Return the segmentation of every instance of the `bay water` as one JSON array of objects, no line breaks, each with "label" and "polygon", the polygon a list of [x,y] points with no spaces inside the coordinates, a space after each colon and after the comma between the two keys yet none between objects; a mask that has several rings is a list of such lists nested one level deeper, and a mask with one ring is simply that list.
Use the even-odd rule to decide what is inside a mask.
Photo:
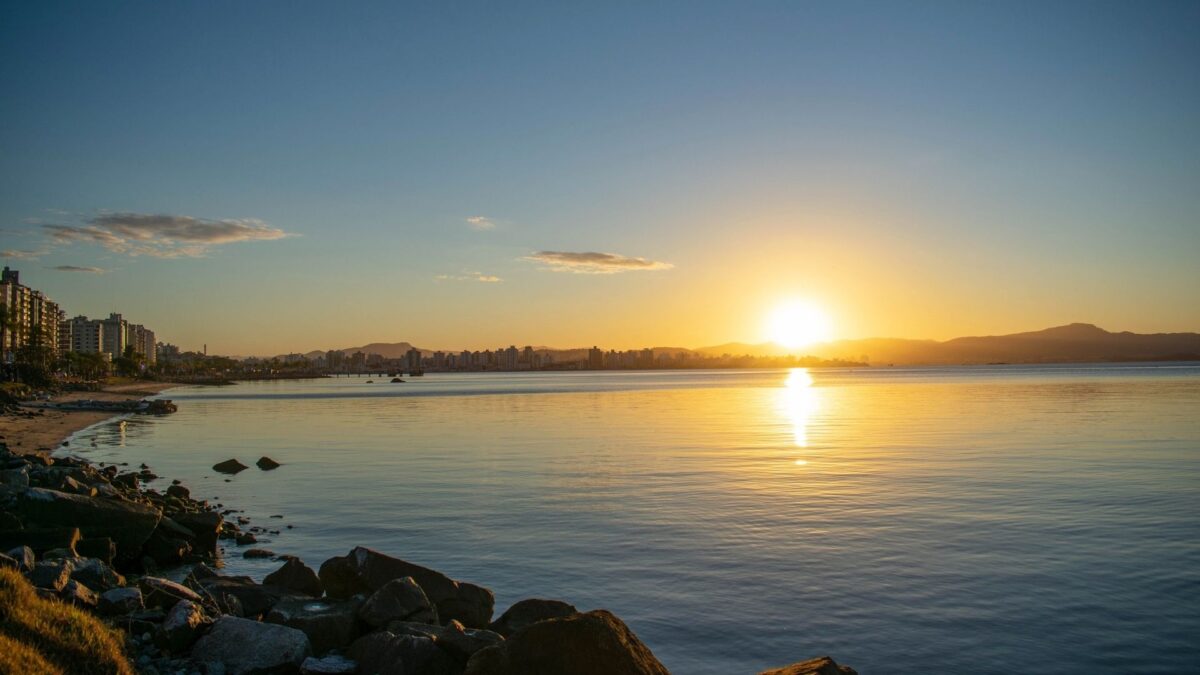
[{"label": "bay water", "polygon": [[[431,374],[402,383],[354,378],[240,383],[230,387],[181,387],[161,394],[180,405],[175,415],[109,421],[76,434],[66,451],[99,462],[147,463],[159,476],[182,479],[195,496],[242,510],[255,524],[281,531],[256,545],[300,557],[312,567],[361,544],[495,590],[498,614],[518,599],[544,596],[617,613],[674,673],[749,673],[826,653],[864,673],[1002,673],[1031,670],[1061,673],[1172,673],[1200,671],[1200,365],[1152,364],[764,370]],[[225,572],[263,577],[280,563],[242,559],[239,546],[225,551]],[[233,457],[252,467],[232,478],[211,471],[212,464]],[[252,466],[264,454],[284,464],[269,473]]]}]

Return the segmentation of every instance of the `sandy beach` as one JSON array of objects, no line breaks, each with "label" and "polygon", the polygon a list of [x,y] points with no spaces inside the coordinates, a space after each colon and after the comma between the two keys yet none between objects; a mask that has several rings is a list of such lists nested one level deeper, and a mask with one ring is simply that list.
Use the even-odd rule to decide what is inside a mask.
[{"label": "sandy beach", "polygon": [[[0,415],[0,441],[5,442],[12,451],[22,453],[47,453],[52,451],[73,433],[118,415],[105,411],[69,411],[37,408],[23,405],[24,410],[40,413],[32,417],[21,415]],[[107,386],[100,392],[79,391],[63,393],[52,398],[49,402],[60,403],[87,399],[105,401],[138,400],[180,385],[176,383],[145,381]]]}]

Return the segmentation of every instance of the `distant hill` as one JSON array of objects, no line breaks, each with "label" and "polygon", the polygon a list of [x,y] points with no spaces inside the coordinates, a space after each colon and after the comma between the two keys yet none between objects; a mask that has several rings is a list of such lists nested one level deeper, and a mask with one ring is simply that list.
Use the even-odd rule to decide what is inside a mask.
[{"label": "distant hill", "polygon": [[[793,354],[827,359],[860,360],[864,357],[872,364],[921,365],[1168,360],[1200,360],[1200,333],[1137,334],[1129,332],[1110,332],[1091,324],[1073,323],[1044,330],[997,336],[962,337],[944,341],[891,338],[875,338],[835,341],[800,350],[790,350],[773,343],[752,344],[728,343],[693,350],[679,347],[653,347],[655,354],[670,353],[674,356],[684,353],[717,356],[725,355],[766,357]],[[375,343],[338,350],[348,355],[357,352],[382,354],[385,358],[401,358],[413,345],[407,342]],[[589,348],[558,349],[539,345],[534,352],[552,355],[557,362],[586,361]],[[310,358],[325,355],[325,351],[313,351],[304,355]],[[423,355],[431,355],[434,350],[421,348]],[[453,354],[457,350],[443,350]]]},{"label": "distant hill", "polygon": [[1200,333],[1182,333],[1136,334],[1129,332],[1110,332],[1091,324],[1074,323],[1042,330],[998,336],[961,337],[942,342],[883,338],[840,341],[814,347],[812,354],[826,358],[858,358],[866,354],[871,364],[962,364],[1174,360],[1200,360]]},{"label": "distant hill", "polygon": [[[1200,360],[1200,333],[1137,334],[1128,332],[1111,333],[1092,324],[1074,323],[1042,330],[998,336],[962,337],[945,341],[881,338],[835,341],[800,350],[803,354],[829,359],[857,360],[865,357],[872,364],[922,365],[1162,360]],[[707,355],[733,355],[778,356],[794,352],[773,343],[755,344],[729,343],[696,350]]]}]

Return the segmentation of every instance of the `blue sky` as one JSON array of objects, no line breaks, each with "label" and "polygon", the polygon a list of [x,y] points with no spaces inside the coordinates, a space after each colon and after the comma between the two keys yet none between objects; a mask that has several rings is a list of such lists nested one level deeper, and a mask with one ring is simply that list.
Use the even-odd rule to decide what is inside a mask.
[{"label": "blue sky", "polygon": [[[429,347],[482,348],[511,343],[699,346],[731,340],[761,341],[763,315],[786,298],[803,296],[827,307],[842,338],[875,335],[934,337],[1017,331],[1076,320],[1143,332],[1200,328],[1200,3],[668,3],[403,5],[399,3],[145,3],[4,3],[0,23],[0,246],[26,282],[45,290],[72,314],[122,311],[174,342],[232,353],[270,353],[404,339]],[[613,259],[538,254],[613,253]]]}]

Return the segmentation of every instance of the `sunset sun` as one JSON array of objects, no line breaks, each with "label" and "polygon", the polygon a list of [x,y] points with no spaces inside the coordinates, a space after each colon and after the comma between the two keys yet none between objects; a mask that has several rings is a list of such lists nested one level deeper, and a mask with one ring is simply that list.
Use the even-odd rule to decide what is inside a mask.
[{"label": "sunset sun", "polygon": [[792,301],[777,307],[770,316],[767,329],[768,338],[779,345],[789,348],[798,348],[830,340],[832,336],[832,324],[827,314],[818,306],[810,302],[800,301]]}]

